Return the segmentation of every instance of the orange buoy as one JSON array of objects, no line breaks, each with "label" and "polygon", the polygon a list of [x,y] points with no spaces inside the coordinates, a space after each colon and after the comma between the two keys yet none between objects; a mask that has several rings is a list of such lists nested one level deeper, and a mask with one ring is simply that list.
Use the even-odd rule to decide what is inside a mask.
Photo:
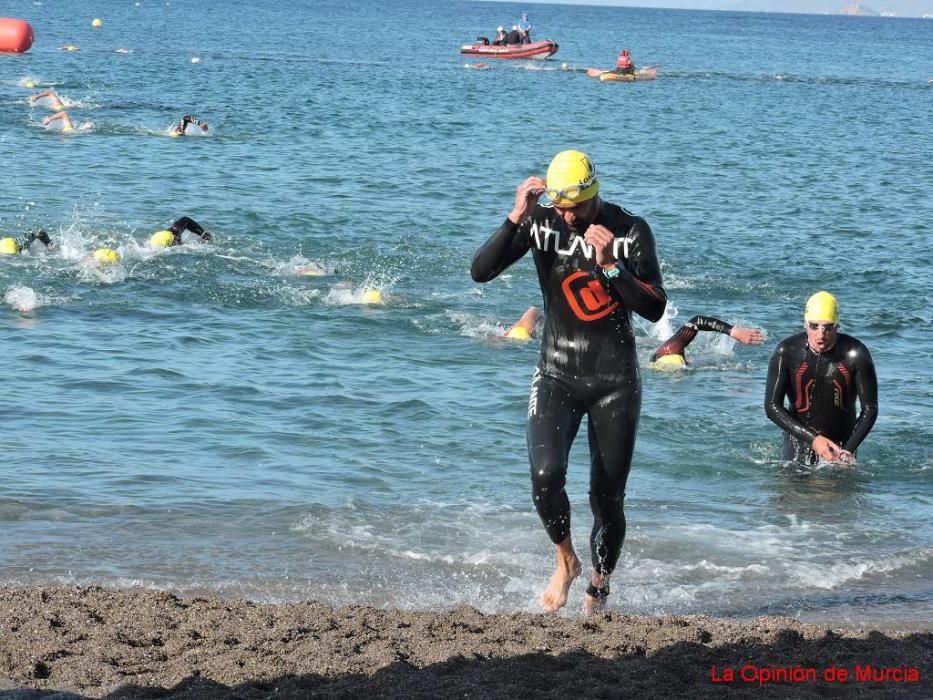
[{"label": "orange buoy", "polygon": [[34,38],[32,29],[28,22],[19,19],[7,18],[0,18],[0,52],[11,52],[22,53],[28,51],[32,45]]}]

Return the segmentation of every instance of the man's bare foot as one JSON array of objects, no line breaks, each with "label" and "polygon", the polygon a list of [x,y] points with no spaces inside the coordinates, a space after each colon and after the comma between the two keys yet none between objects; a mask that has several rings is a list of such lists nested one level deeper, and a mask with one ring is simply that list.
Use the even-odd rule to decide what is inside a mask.
[{"label": "man's bare foot", "polygon": [[541,595],[540,600],[541,607],[547,612],[552,613],[565,606],[568,598],[569,589],[573,580],[581,574],[582,566],[573,549],[569,536],[566,540],[557,545],[557,567],[548,585]]},{"label": "man's bare foot", "polygon": [[599,574],[594,571],[591,577],[591,584],[588,588],[584,596],[583,605],[585,615],[588,616],[596,614],[604,610],[610,589],[608,575]]}]

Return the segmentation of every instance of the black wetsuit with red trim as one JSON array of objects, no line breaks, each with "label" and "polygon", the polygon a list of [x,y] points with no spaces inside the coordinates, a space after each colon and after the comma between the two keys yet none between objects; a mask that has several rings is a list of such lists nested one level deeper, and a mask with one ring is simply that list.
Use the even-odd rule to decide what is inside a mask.
[{"label": "black wetsuit with red trim", "polygon": [[[819,435],[826,437],[853,454],[873,427],[878,414],[877,383],[875,368],[869,350],[856,338],[839,333],[833,347],[819,354],[808,346],[806,332],[785,339],[778,345],[770,361],[766,386],[765,409],[768,417],[786,432],[781,458],[813,465],[819,460],[811,448],[812,441]],[[856,398],[861,406],[857,417],[855,410]],[[785,407],[785,397],[790,405]]]},{"label": "black wetsuit with red trim", "polygon": [[528,411],[528,446],[535,507],[553,543],[562,542],[570,533],[570,505],[564,488],[570,449],[583,415],[587,415],[590,452],[590,501],[594,519],[591,541],[593,567],[606,575],[615,568],[625,534],[623,501],[640,414],[641,386],[631,319],[632,311],[654,322],[661,318],[667,303],[652,233],[648,223],[617,206],[601,201],[595,220],[615,235],[613,247],[621,274],[611,280],[595,264],[595,252],[583,239],[584,232],[567,225],[553,207],[538,205],[517,226],[507,219],[474,256],[470,274],[476,282],[489,282],[531,250],[543,296],[545,320],[539,361],[533,375]]},{"label": "black wetsuit with red trim", "polygon": [[731,333],[733,326],[723,321],[712,317],[694,316],[676,331],[673,336],[663,343],[656,351],[651,358],[652,362],[663,356],[674,354],[684,356],[685,349],[695,338],[699,331],[712,331],[722,333],[727,335]]}]

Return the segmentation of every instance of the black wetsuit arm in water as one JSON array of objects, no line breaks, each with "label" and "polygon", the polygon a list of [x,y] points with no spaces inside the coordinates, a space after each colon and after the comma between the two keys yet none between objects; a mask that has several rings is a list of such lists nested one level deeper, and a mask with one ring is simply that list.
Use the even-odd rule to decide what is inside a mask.
[{"label": "black wetsuit arm in water", "polygon": [[174,238],[173,245],[180,244],[182,234],[186,229],[195,234],[205,241],[211,241],[212,235],[204,229],[194,220],[186,216],[182,216],[174,222],[168,230],[172,233]]},{"label": "black wetsuit arm in water", "polygon": [[618,262],[619,275],[609,280],[611,285],[619,294],[628,308],[651,322],[657,322],[663,315],[667,302],[666,293],[662,285],[662,279],[653,235],[646,221],[638,217],[633,217],[634,221],[624,242],[625,254]]},{"label": "black wetsuit arm in water", "polygon": [[873,427],[878,415],[877,380],[874,364],[870,354],[865,346],[858,343],[861,347],[852,352],[854,374],[853,378],[860,405],[860,413],[851,434],[842,446],[845,450],[854,453]]},{"label": "black wetsuit arm in water", "polygon": [[731,334],[733,326],[723,321],[712,317],[694,316],[676,331],[673,336],[663,343],[652,356],[651,361],[663,356],[676,354],[682,356],[686,347],[694,340],[699,331],[709,331],[722,333],[727,335]]},{"label": "black wetsuit arm in water", "polygon": [[475,252],[471,266],[471,278],[477,282],[487,282],[493,280],[506,269],[526,254],[530,246],[527,226],[522,226],[528,221],[527,217],[519,224],[515,224],[507,217],[499,229]]}]

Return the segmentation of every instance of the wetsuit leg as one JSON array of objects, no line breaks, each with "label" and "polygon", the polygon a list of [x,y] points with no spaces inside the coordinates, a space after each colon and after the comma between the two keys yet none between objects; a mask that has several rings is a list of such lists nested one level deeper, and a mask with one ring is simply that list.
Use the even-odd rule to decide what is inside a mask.
[{"label": "wetsuit leg", "polygon": [[626,523],[623,508],[626,484],[631,465],[640,414],[641,392],[637,382],[616,390],[589,407],[588,434],[591,458],[590,503],[594,519],[590,542],[593,569],[602,574],[610,574],[615,568],[626,533]]},{"label": "wetsuit leg", "polygon": [[573,396],[561,382],[551,377],[540,375],[536,369],[532,384],[531,395],[529,399],[529,415],[527,438],[534,505],[551,540],[556,544],[565,540],[570,533],[570,505],[565,489],[569,452],[585,410],[583,402]]}]

